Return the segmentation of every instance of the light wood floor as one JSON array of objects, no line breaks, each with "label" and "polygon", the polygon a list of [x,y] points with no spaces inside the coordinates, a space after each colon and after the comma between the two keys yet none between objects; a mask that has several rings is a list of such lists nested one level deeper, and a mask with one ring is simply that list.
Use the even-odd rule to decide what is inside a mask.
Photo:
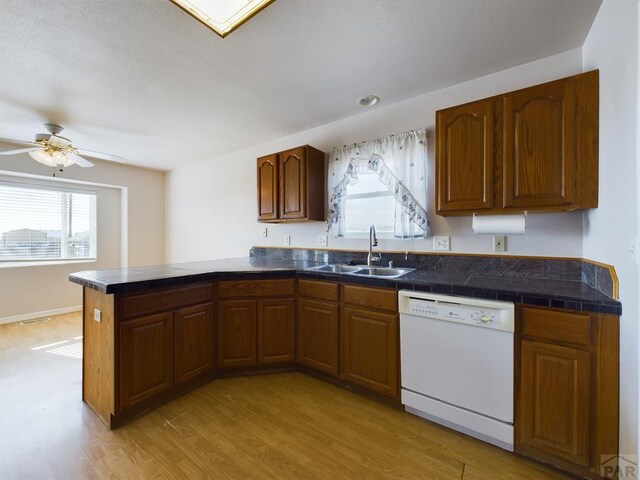
[{"label": "light wood floor", "polygon": [[494,447],[302,374],[294,373],[217,380],[113,432],[109,431],[81,400],[81,361],[78,357],[81,331],[80,314],[56,316],[50,321],[28,325],[13,324],[0,326],[0,479],[65,479],[106,478],[139,479],[155,478],[313,480],[336,479],[463,479],[468,480],[565,478],[554,472]]}]

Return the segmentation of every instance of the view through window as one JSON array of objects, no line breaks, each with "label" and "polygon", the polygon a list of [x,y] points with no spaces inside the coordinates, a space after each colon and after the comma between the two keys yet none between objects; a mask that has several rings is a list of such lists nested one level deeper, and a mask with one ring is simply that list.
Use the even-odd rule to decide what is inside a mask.
[{"label": "view through window", "polygon": [[395,199],[384,184],[380,182],[375,173],[361,173],[358,178],[358,182],[347,187],[347,193],[345,199],[345,208],[346,236],[361,236],[368,235],[370,226],[375,224],[377,236],[393,236],[395,215]]},{"label": "view through window", "polygon": [[0,187],[0,262],[78,259],[91,259],[96,257],[96,192],[75,191],[44,186],[1,182]]}]

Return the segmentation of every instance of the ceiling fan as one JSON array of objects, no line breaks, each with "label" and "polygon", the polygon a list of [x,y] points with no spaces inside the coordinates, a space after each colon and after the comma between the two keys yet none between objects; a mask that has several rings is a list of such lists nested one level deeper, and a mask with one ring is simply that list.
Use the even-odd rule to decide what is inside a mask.
[{"label": "ceiling fan", "polygon": [[29,147],[0,152],[0,155],[14,155],[23,153],[27,153],[35,160],[44,165],[61,169],[75,164],[81,167],[92,167],[95,165],[83,157],[84,156],[122,163],[125,163],[125,159],[118,156],[76,148],[72,144],[71,140],[58,135],[64,129],[59,125],[45,122],[44,126],[49,133],[42,133],[36,134],[34,142],[0,138],[0,142],[4,142],[28,146]]}]

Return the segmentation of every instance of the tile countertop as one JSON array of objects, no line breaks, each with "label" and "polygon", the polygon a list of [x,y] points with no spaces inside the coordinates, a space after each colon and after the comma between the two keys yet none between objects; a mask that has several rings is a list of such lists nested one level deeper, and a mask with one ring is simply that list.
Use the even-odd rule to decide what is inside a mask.
[{"label": "tile countertop", "polygon": [[145,267],[85,271],[73,273],[69,277],[70,281],[107,294],[128,293],[147,289],[177,286],[199,281],[222,279],[268,277],[294,277],[312,279],[337,280],[346,283],[423,291],[462,296],[510,301],[520,303],[621,315],[622,304],[582,282],[518,277],[489,274],[471,274],[463,272],[437,272],[419,268],[403,277],[392,279],[368,278],[304,270],[319,263],[308,261],[244,257],[239,258]]}]

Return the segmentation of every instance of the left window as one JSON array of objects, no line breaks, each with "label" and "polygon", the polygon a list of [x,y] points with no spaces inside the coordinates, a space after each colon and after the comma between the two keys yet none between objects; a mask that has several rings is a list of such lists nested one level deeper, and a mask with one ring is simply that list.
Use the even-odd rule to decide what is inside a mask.
[{"label": "left window", "polygon": [[96,259],[96,193],[92,192],[18,183],[0,182],[0,262],[18,262]]}]

